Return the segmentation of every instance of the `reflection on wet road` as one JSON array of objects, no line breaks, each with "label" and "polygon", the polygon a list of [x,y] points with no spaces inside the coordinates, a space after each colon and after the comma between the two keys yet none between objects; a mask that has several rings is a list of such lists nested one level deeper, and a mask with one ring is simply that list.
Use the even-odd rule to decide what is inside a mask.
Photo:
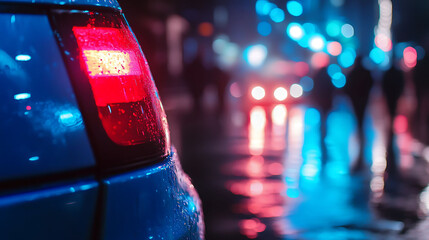
[{"label": "reflection on wet road", "polygon": [[[246,111],[233,111],[222,118],[206,114],[184,116],[180,119],[172,113],[169,114],[170,122],[181,124],[179,133],[173,133],[174,141],[180,144],[184,168],[191,175],[203,201],[207,228],[207,239],[387,239],[401,239],[408,235],[404,232],[424,216],[421,203],[428,204],[428,195],[426,191],[419,197],[423,183],[418,183],[418,176],[412,168],[421,168],[420,176],[426,174],[426,162],[416,155],[417,149],[425,147],[413,140],[407,128],[407,118],[399,115],[394,121],[400,169],[404,176],[410,175],[407,184],[398,184],[400,194],[385,194],[386,166],[386,116],[382,105],[375,101],[368,110],[368,116],[365,121],[366,144],[365,149],[365,170],[357,174],[352,174],[350,170],[357,160],[360,148],[356,120],[346,98],[339,96],[334,107],[325,121],[318,110],[306,105],[279,105],[268,107],[255,106]],[[321,129],[326,122],[326,134],[323,140]]]}]

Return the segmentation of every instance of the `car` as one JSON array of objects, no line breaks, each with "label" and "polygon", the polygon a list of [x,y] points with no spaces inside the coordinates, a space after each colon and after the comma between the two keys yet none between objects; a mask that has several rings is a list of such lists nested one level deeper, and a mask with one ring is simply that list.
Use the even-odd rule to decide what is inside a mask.
[{"label": "car", "polygon": [[296,103],[300,101],[303,94],[303,89],[298,80],[296,76],[264,76],[256,73],[252,73],[240,83],[244,93],[242,102],[250,107],[257,106],[267,106],[267,107],[279,104],[289,104]]},{"label": "car", "polygon": [[170,135],[166,116],[146,59],[116,0],[0,0],[0,81],[2,85],[0,89],[0,144],[0,239],[104,239],[108,240],[157,239],[204,239],[204,225],[200,199],[189,178],[183,171],[176,151],[170,142]]}]

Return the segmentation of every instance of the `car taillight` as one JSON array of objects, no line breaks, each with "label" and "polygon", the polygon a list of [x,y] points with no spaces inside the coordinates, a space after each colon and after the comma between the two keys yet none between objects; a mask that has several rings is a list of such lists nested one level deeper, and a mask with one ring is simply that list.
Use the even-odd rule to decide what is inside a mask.
[{"label": "car taillight", "polygon": [[138,45],[128,29],[116,28],[92,27],[78,27],[74,26],[72,30],[76,38],[80,51],[80,59],[83,64],[90,82],[100,118],[108,136],[117,144],[126,145],[133,145],[142,143],[160,138],[163,130],[155,111],[160,109],[153,106],[146,100],[151,93],[149,89],[153,89],[151,75],[146,61],[141,53]]},{"label": "car taillight", "polygon": [[[68,58],[69,71],[72,76],[77,95],[81,97],[80,105],[89,115],[93,114],[95,108],[103,130],[110,140],[119,146],[134,146],[136,153],[130,153],[131,149],[125,150],[119,148],[112,152],[122,152],[131,155],[130,159],[120,160],[126,162],[132,162],[143,157],[166,155],[169,151],[169,132],[165,114],[150,72],[148,64],[135,38],[121,14],[104,14],[86,11],[78,12],[61,11],[53,15],[53,22],[57,27],[60,46],[63,46],[65,54]],[[116,148],[112,145],[107,145],[101,133],[97,130],[96,121],[90,116],[86,116],[90,122],[88,128],[94,128],[94,137],[100,148]],[[87,102],[88,96],[93,100]],[[91,102],[96,107],[91,108]],[[99,151],[108,151],[108,149],[102,149]]]}]

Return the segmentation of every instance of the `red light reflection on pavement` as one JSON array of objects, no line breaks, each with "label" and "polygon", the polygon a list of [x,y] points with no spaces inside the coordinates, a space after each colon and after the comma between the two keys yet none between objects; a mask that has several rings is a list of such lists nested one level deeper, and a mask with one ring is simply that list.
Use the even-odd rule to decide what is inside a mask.
[{"label": "red light reflection on pavement", "polygon": [[[263,224],[260,219],[269,218],[281,218],[289,213],[292,205],[288,202],[299,201],[297,194],[290,194],[294,199],[288,196],[289,187],[295,193],[299,191],[298,188],[300,169],[303,162],[301,152],[303,143],[304,123],[304,110],[299,108],[292,109],[289,116],[286,105],[281,104],[274,106],[271,110],[270,115],[267,114],[266,109],[258,106],[252,108],[249,114],[250,121],[248,127],[249,149],[250,157],[229,163],[223,166],[222,171],[225,175],[243,177],[225,182],[226,188],[233,194],[246,197],[232,208],[235,213],[247,215],[252,214],[255,218],[241,220],[239,224],[240,232],[249,238],[256,238],[261,232],[265,231],[265,225],[258,225]],[[274,160],[269,157],[273,152],[281,157]],[[285,156],[286,144],[286,139],[290,144],[288,152]],[[269,125],[267,121],[268,116],[272,117]],[[288,169],[285,169],[286,159],[287,158]],[[289,121],[289,133],[287,137],[287,129]],[[260,155],[264,152],[264,156]]]},{"label": "red light reflection on pavement", "polygon": [[249,137],[249,150],[252,155],[259,155],[263,153],[264,146],[265,142],[265,135],[266,117],[266,113],[263,107],[258,106],[251,109],[250,114]]},{"label": "red light reflection on pavement", "polygon": [[271,136],[272,134],[271,143],[271,147],[275,150],[284,150],[286,146],[286,137],[285,139],[286,131],[287,109],[284,104],[279,104],[274,107],[271,113],[272,127]]}]

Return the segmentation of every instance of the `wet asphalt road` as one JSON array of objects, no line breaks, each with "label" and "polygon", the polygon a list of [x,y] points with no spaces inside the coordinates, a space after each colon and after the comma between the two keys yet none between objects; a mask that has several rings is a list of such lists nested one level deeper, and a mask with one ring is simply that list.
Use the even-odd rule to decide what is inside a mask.
[{"label": "wet asphalt road", "polygon": [[337,97],[333,110],[327,120],[327,135],[324,142],[328,154],[323,154],[320,126],[320,113],[309,105],[303,104],[243,108],[238,104],[231,104],[228,111],[221,116],[207,107],[203,112],[194,112],[189,109],[189,101],[179,96],[172,101],[165,100],[173,141],[178,149],[184,170],[190,175],[202,199],[205,216],[207,239],[399,239],[428,239],[429,233],[426,214],[429,196],[424,189],[428,182],[427,160],[421,155],[425,146],[414,139],[407,128],[399,123],[396,135],[397,151],[402,180],[393,183],[395,191],[387,192],[383,190],[386,183],[386,114],[382,100],[373,96],[365,122],[366,143],[365,148],[365,169],[357,174],[351,174],[350,169],[355,162],[360,148],[356,128],[356,120],[346,98]]}]

